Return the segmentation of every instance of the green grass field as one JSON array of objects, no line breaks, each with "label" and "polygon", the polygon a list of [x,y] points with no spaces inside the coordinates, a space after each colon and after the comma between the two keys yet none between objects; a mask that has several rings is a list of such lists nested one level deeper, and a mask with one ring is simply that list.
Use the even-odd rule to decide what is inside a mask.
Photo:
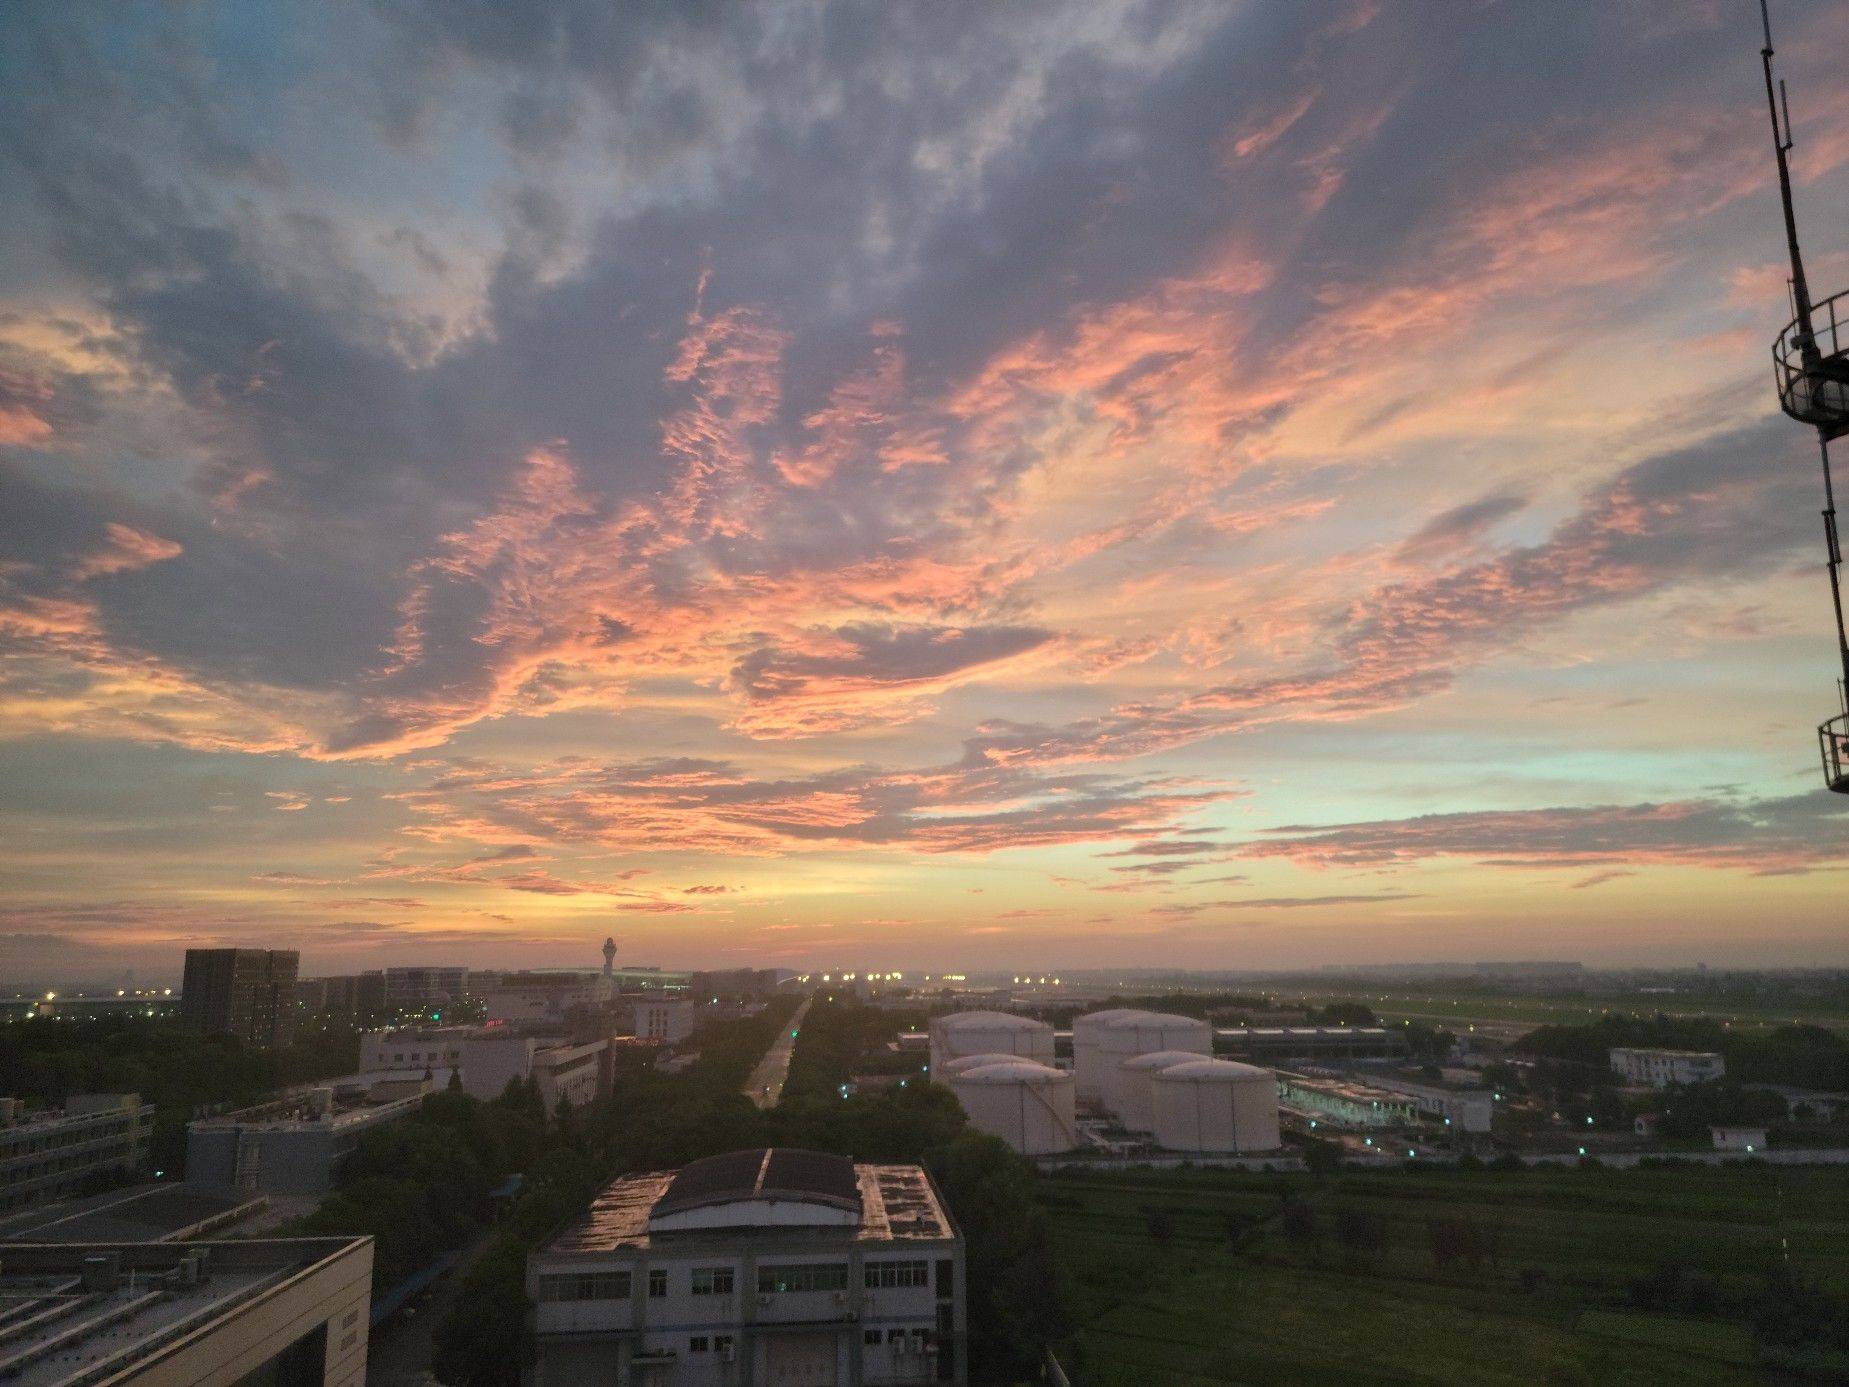
[{"label": "green grass field", "polygon": [[1675,995],[1608,998],[1571,995],[1478,993],[1452,990],[1412,990],[1388,988],[1333,989],[1280,988],[1274,993],[1281,1002],[1307,1002],[1318,1005],[1347,1001],[1367,1006],[1384,1018],[1417,1020],[1459,1029],[1473,1021],[1508,1024],[1587,1024],[1607,1011],[1649,1016],[1659,1011],[1672,1016],[1710,1017],[1744,1027],[1768,1027],[1797,1023],[1849,1029],[1849,1010],[1822,1002],[1767,1004],[1710,1001]]},{"label": "green grass field", "polygon": [[[1330,1179],[1206,1171],[1047,1177],[1041,1191],[1081,1328],[1074,1381],[1081,1387],[1232,1384],[1400,1384],[1441,1387],[1451,1384],[1733,1384],[1789,1381],[1753,1367],[1751,1331],[1741,1307],[1760,1291],[1788,1239],[1793,1266],[1839,1294],[1849,1290],[1849,1171],[1703,1168],[1622,1172],[1576,1169],[1519,1172],[1343,1173]],[[1716,1309],[1698,1317],[1638,1310],[1632,1284],[1667,1265],[1695,1274],[1710,1289]],[[1495,1232],[1496,1255],[1475,1267],[1435,1270],[1430,1219],[1464,1216]],[[1337,1208],[1365,1211],[1385,1237],[1377,1255],[1352,1262],[1333,1234]],[[1321,1239],[1286,1235],[1280,1213],[1287,1189],[1313,1211]]]}]

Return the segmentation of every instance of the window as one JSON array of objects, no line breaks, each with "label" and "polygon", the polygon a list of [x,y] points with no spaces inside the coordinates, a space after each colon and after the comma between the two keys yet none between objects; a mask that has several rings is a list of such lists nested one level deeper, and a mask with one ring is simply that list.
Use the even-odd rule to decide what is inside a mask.
[{"label": "window", "polygon": [[873,1347],[881,1345],[883,1341],[882,1331],[875,1329],[870,1329],[863,1332],[863,1345]]},{"label": "window", "polygon": [[596,1272],[542,1275],[539,1279],[539,1300],[544,1301],[587,1301],[628,1299],[631,1292],[631,1278],[628,1272]]},{"label": "window", "polygon": [[709,1343],[706,1336],[692,1336],[689,1340],[689,1351],[693,1353],[704,1353],[708,1351]]},{"label": "window", "polygon": [[870,1289],[880,1289],[906,1287],[923,1287],[928,1285],[929,1263],[923,1260],[911,1261],[888,1261],[868,1263],[865,1268],[865,1286]]},{"label": "window", "polygon": [[713,1340],[713,1347],[715,1352],[722,1354],[728,1354],[733,1350],[734,1339],[732,1335],[714,1335]]},{"label": "window", "polygon": [[729,1267],[697,1268],[692,1272],[692,1294],[696,1296],[722,1296],[732,1294],[734,1287],[734,1270]]},{"label": "window", "polygon": [[667,1273],[665,1269],[656,1268],[649,1271],[648,1294],[650,1298],[664,1298],[667,1293]]},{"label": "window", "polygon": [[758,1291],[762,1294],[785,1292],[827,1292],[845,1290],[847,1286],[847,1266],[843,1263],[797,1264],[759,1268],[758,1276]]},{"label": "window", "polygon": [[889,1345],[902,1345],[905,1338],[905,1329],[894,1328],[887,1331],[887,1341]]}]

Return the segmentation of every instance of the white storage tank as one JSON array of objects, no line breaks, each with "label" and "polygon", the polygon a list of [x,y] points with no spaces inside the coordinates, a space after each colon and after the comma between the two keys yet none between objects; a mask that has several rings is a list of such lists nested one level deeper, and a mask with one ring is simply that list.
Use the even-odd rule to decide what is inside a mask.
[{"label": "white storage tank", "polygon": [[1180,1051],[1202,1056],[1211,1056],[1213,1032],[1209,1022],[1185,1016],[1132,1010],[1105,1023],[1097,1033],[1097,1066],[1099,1078],[1099,1103],[1111,1114],[1122,1116],[1121,1064],[1131,1057],[1163,1051]]},{"label": "white storage tank", "polygon": [[1151,1084],[1154,1074],[1177,1065],[1202,1060],[1201,1054],[1193,1051],[1163,1050],[1130,1057],[1120,1062],[1118,1069],[1118,1114],[1123,1126],[1132,1131],[1148,1132],[1152,1130]]},{"label": "white storage tank", "polygon": [[1150,1082],[1154,1140],[1158,1146],[1177,1151],[1230,1153],[1268,1151],[1280,1146],[1276,1077],[1269,1069],[1222,1060],[1200,1059],[1155,1071]]},{"label": "white storage tank", "polygon": [[1054,1055],[1054,1033],[1052,1027],[1033,1019],[1008,1013],[989,1011],[971,1011],[933,1018],[929,1023],[931,1073],[935,1078],[948,1061],[972,1055],[995,1053],[1023,1057],[1051,1065]]},{"label": "white storage tank", "polygon": [[948,1082],[974,1128],[1002,1138],[1013,1150],[1026,1155],[1051,1154],[1071,1150],[1079,1143],[1074,1104],[1074,1081],[1071,1074],[1030,1060],[1012,1059],[993,1064],[970,1068],[954,1075]]},{"label": "white storage tank", "polygon": [[1099,1044],[1102,1031],[1116,1019],[1139,1014],[1132,1009],[1114,1008],[1080,1015],[1073,1020],[1071,1028],[1073,1063],[1077,1099],[1080,1104],[1092,1106],[1102,1101],[1103,1080],[1100,1068]]}]

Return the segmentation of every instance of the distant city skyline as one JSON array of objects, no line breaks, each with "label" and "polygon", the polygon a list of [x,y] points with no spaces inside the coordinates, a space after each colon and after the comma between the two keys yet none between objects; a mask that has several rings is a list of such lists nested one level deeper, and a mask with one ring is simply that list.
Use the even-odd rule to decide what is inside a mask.
[{"label": "distant city skyline", "polygon": [[[1777,414],[1766,350],[1786,315],[1781,235],[1751,6],[1506,5],[1450,14],[1379,5],[769,6],[703,19],[612,6],[561,43],[539,7],[488,26],[441,0],[327,6],[7,7],[0,20],[0,858],[0,978],[174,976],[186,947],[298,948],[304,976],[405,964],[596,967],[602,940],[663,966],[1296,968],[1348,961],[1575,957],[1589,965],[1842,965],[1849,802],[1818,790],[1814,725],[1833,676],[1813,442]],[[1783,5],[1778,19],[1807,252],[1825,293],[1849,283],[1849,7]]]}]

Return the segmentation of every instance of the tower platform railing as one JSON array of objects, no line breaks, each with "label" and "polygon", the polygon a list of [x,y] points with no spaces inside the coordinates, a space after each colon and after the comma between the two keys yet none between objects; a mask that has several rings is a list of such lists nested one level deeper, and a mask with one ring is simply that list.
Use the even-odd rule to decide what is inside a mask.
[{"label": "tower platform railing", "polygon": [[1811,332],[1807,335],[1799,318],[1784,327],[1771,349],[1781,407],[1790,417],[1821,429],[1829,439],[1849,434],[1849,289],[1813,304],[1810,317]]},{"label": "tower platform railing", "polygon": [[1849,793],[1849,712],[1827,721],[1819,727],[1819,739],[1825,777],[1830,789],[1838,793]]}]

